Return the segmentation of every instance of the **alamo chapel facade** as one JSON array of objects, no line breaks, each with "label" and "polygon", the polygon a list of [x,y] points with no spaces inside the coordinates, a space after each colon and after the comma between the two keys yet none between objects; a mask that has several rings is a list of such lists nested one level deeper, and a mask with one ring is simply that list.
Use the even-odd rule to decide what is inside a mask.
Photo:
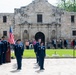
[{"label": "alamo chapel facade", "polygon": [[3,36],[3,35],[8,37],[9,33],[9,29],[11,25],[13,27],[13,31],[14,33],[15,39],[20,38],[23,40],[27,40],[26,39],[30,40],[34,38],[37,40],[37,39],[41,37],[43,41],[46,40],[44,41],[50,40],[54,38],[58,39],[62,38],[67,39],[71,39],[76,37],[76,13],[74,12],[68,12],[64,10],[58,8],[52,5],[47,1],[49,0],[36,0],[32,1],[29,5],[19,8],[18,10],[17,7],[14,11],[14,13],[0,13],[0,35]]}]

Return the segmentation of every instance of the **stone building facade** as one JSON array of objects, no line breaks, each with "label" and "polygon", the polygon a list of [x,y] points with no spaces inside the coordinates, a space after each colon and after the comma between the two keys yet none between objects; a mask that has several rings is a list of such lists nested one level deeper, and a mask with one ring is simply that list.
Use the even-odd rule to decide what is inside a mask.
[{"label": "stone building facade", "polygon": [[32,1],[29,5],[19,8],[20,9],[16,8],[14,11],[14,13],[0,13],[0,33],[1,37],[3,35],[8,36],[9,34],[9,27],[12,26],[13,26],[14,36],[15,34],[15,39],[20,38],[23,40],[27,40],[26,39],[30,40],[34,38],[37,40],[38,38],[42,38],[43,42],[44,41],[50,40],[54,38],[58,39],[62,38],[67,39],[71,39],[76,37],[76,13],[74,12],[68,12],[58,8],[52,5],[47,1],[49,0],[36,0]]}]

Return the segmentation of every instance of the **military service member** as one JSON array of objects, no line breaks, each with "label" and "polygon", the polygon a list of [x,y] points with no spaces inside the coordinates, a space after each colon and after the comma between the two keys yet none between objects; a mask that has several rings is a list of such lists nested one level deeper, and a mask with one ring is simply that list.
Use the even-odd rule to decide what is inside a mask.
[{"label": "military service member", "polygon": [[1,42],[1,38],[0,41],[0,64],[1,66],[3,62],[2,58],[3,60],[3,43]]},{"label": "military service member", "polygon": [[15,45],[15,51],[14,49],[17,62],[17,66],[18,64],[17,70],[21,70],[22,64],[22,59],[24,48],[24,46],[22,42],[21,43],[21,39],[18,39]]},{"label": "military service member", "polygon": [[41,39],[37,39],[39,40],[37,41],[34,49],[35,50],[37,63],[39,66],[39,61],[38,50],[39,45],[40,47]]},{"label": "military service member", "polygon": [[45,52],[45,47],[43,41],[40,46],[37,48],[39,49],[38,52],[39,60],[40,70],[44,70],[44,59],[46,55]]},{"label": "military service member", "polygon": [[4,36],[3,35],[1,43],[2,41],[3,44],[3,63],[6,63],[6,53],[8,48],[8,44],[7,39],[6,41]]}]

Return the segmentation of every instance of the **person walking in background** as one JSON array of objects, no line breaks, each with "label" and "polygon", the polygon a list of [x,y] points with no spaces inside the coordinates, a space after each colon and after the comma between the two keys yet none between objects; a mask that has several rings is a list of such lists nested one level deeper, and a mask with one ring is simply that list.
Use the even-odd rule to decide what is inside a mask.
[{"label": "person walking in background", "polygon": [[26,45],[26,49],[29,49],[29,42],[30,41],[26,40],[25,45]]},{"label": "person walking in background", "polygon": [[57,48],[60,48],[60,41],[61,40],[57,39]]},{"label": "person walking in background", "polygon": [[35,39],[33,42],[33,46],[35,50],[36,41]]},{"label": "person walking in background", "polygon": [[73,50],[75,46],[75,39],[73,39]]},{"label": "person walking in background", "polygon": [[33,40],[29,40],[29,49],[33,49]]},{"label": "person walking in background", "polygon": [[53,45],[56,50],[56,43],[57,45],[56,39],[53,39]]},{"label": "person walking in background", "polygon": [[40,70],[44,70],[44,59],[46,55],[45,51],[45,47],[43,42],[42,41],[39,47],[38,46],[39,51],[38,49],[39,62]]},{"label": "person walking in background", "polygon": [[71,42],[71,48],[74,48],[74,43],[72,39]]},{"label": "person walking in background", "polygon": [[16,44],[15,45],[15,50],[14,50],[17,62],[17,70],[21,70],[22,64],[22,58],[24,50],[24,46],[22,42],[21,43],[21,39],[18,39]]},{"label": "person walking in background", "polygon": [[63,48],[62,45],[63,47],[63,42],[61,38],[60,40],[60,48],[63,49]]},{"label": "person walking in background", "polygon": [[64,47],[67,48],[67,42],[64,38]]}]

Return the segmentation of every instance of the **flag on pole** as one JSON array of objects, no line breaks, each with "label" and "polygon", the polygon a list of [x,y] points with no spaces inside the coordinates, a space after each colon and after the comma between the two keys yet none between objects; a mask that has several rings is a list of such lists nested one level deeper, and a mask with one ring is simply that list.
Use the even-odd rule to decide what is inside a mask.
[{"label": "flag on pole", "polygon": [[10,27],[9,34],[8,42],[11,44],[15,44],[14,38],[13,31],[12,27]]}]

